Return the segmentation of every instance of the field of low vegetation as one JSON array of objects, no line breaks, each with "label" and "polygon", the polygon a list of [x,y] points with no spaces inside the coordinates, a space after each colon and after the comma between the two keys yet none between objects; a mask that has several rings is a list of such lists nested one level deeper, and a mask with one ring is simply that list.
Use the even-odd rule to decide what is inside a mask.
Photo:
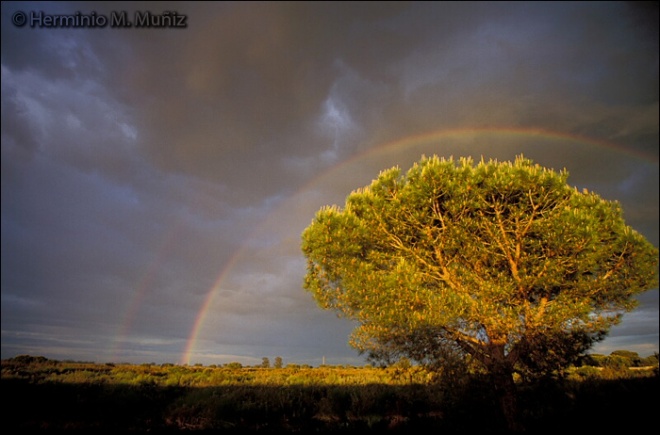
[{"label": "field of low vegetation", "polygon": [[[2,361],[3,433],[137,433],[338,433],[435,433],[439,434],[500,433],[502,427],[495,398],[478,373],[442,375],[403,361],[390,367],[303,366],[292,364],[276,368],[266,363],[258,367],[245,367],[238,363],[217,366],[158,364],[104,364],[50,360],[42,357],[20,356]],[[618,351],[607,356],[593,355],[561,375],[531,383],[519,383],[520,418],[530,433],[557,433],[561,431],[608,432],[614,430],[639,431],[656,422],[655,417],[658,407],[658,354],[642,359],[634,352]]]}]

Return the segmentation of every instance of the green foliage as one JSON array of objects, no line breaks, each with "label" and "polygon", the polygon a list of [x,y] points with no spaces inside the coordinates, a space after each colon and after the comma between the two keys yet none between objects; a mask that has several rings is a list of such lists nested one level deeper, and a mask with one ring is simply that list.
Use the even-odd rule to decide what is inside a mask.
[{"label": "green foliage", "polygon": [[584,366],[577,368],[572,372],[570,377],[580,379],[595,378],[599,377],[601,372],[598,367],[590,366]]},{"label": "green foliage", "polygon": [[605,355],[599,354],[586,354],[588,355],[584,355],[581,359],[581,365],[584,366],[601,367],[603,366],[603,362],[606,357]]},{"label": "green foliage", "polygon": [[238,369],[242,368],[242,364],[238,362],[231,362],[227,364],[226,363],[226,367],[230,369]]},{"label": "green foliage", "polygon": [[658,352],[655,353],[645,358],[642,358],[640,362],[642,366],[645,366],[658,367],[659,363]]},{"label": "green foliage", "polygon": [[52,361],[42,356],[18,355],[10,360],[20,365],[37,365],[49,363]]},{"label": "green foliage", "polygon": [[623,358],[625,362],[624,364],[628,367],[639,367],[641,364],[641,359],[638,353],[630,351],[624,350],[616,350],[611,353],[611,356],[617,356]]},{"label": "green foliage", "polygon": [[450,160],[426,157],[404,174],[398,167],[382,172],[370,186],[351,192],[343,209],[336,206],[322,208],[302,235],[302,249],[309,263],[304,285],[322,308],[331,309],[360,323],[350,340],[353,346],[377,359],[397,359],[402,355],[427,364],[447,354],[462,356],[465,364],[481,363],[492,374],[504,374],[519,370],[527,377],[555,372],[573,363],[619,321],[622,313],[635,308],[634,296],[657,285],[658,250],[624,222],[620,206],[586,190],[582,192],[567,185],[568,173],[545,169],[521,157],[512,162],[482,161],[475,165],[470,159]]},{"label": "green foliage", "polygon": [[640,368],[640,369],[658,366],[658,353],[644,357],[640,357],[638,353],[625,350],[617,350],[607,356],[599,354],[591,354],[582,359],[582,366],[590,366],[603,368],[607,368],[611,370],[615,370],[629,368]]},{"label": "green foliage", "polygon": [[639,360],[639,354],[636,352],[625,350],[618,350],[611,352],[610,356],[611,355],[616,355],[624,357],[634,361],[635,360]]}]

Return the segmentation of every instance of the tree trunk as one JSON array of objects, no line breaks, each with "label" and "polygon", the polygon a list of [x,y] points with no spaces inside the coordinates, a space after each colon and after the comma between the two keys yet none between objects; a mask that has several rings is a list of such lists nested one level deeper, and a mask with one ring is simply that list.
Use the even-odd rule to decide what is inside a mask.
[{"label": "tree trunk", "polygon": [[502,370],[493,373],[493,382],[496,395],[499,402],[501,411],[505,420],[508,430],[513,433],[519,433],[525,431],[519,419],[517,399],[517,392],[512,371]]},{"label": "tree trunk", "polygon": [[487,368],[490,373],[495,393],[500,405],[501,410],[509,432],[514,433],[524,432],[524,428],[519,418],[519,413],[517,401],[517,390],[513,376],[513,362],[504,354],[504,345],[491,345],[489,363]]}]

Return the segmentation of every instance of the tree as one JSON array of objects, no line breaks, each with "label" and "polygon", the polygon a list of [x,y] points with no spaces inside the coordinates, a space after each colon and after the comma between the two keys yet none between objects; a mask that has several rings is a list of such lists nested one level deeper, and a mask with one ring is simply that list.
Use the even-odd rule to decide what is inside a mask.
[{"label": "tree", "polygon": [[226,364],[225,363],[225,367],[235,370],[242,369],[243,365],[239,362],[231,362]]},{"label": "tree", "polygon": [[658,250],[624,222],[620,205],[585,190],[581,192],[567,184],[568,173],[548,170],[520,156],[513,162],[482,161],[475,165],[471,159],[424,158],[404,174],[398,167],[383,171],[371,184],[348,195],[344,209],[334,206],[322,208],[302,235],[302,249],[309,263],[304,285],[322,308],[336,310],[339,314],[359,321],[349,343],[374,357],[407,356],[423,364],[456,353],[477,364],[490,375],[510,428],[517,427],[514,373],[532,374],[547,373],[571,362],[604,337],[610,327],[637,304],[634,296],[657,285]]},{"label": "tree", "polygon": [[279,369],[281,369],[283,366],[283,362],[282,357],[278,356],[274,358],[274,368]]},{"label": "tree", "polygon": [[639,367],[641,364],[641,358],[637,352],[630,351],[626,350],[616,350],[610,353],[610,357],[616,356],[624,358],[626,361],[626,367]]},{"label": "tree", "polygon": [[269,358],[263,356],[261,366],[263,368],[270,368],[270,362]]},{"label": "tree", "polygon": [[646,357],[641,359],[640,365],[645,366],[653,366],[658,367],[659,363],[658,352],[656,352],[652,355],[650,355]]}]

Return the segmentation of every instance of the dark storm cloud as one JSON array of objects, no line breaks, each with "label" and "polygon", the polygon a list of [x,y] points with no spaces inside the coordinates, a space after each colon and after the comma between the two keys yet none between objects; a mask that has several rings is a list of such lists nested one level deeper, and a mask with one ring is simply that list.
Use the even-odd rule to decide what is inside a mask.
[{"label": "dark storm cloud", "polygon": [[551,130],[560,128],[594,137],[626,142],[657,158],[657,147],[652,143],[638,141],[639,137],[648,138],[657,133],[657,60],[639,48],[640,41],[630,37],[629,29],[621,25],[614,13],[621,5],[601,5],[597,8],[588,8],[583,4],[570,4],[563,8],[556,8],[548,4],[538,6],[527,4],[496,20],[483,20],[478,28],[450,44],[440,43],[438,47],[410,57],[401,65],[407,71],[410,103],[404,109],[410,119],[420,116],[421,127],[432,128],[433,122],[443,125],[542,125]]},{"label": "dark storm cloud", "polygon": [[[281,160],[317,154],[319,147],[331,147],[334,138],[322,137],[316,131],[339,71],[343,56],[357,41],[380,39],[390,33],[385,29],[360,36],[362,24],[387,15],[387,7],[382,11],[360,5],[343,12],[344,7],[334,3],[315,8],[309,4],[262,5],[218,4],[209,7],[198,5],[185,8],[193,25],[189,31],[154,36],[153,32],[135,32],[125,36],[125,43],[130,49],[128,62],[111,66],[115,76],[121,77],[122,98],[140,110],[137,123],[148,132],[144,145],[152,161],[164,169],[190,173],[232,185],[232,199],[254,202],[272,194],[281,186],[299,181],[295,174],[283,170]],[[394,43],[388,46],[388,56],[396,59],[402,52],[401,43],[392,37]],[[362,43],[361,53],[348,56],[355,59],[370,58],[368,44]],[[373,57],[383,65],[383,58]]]},{"label": "dark storm cloud", "polygon": [[[305,265],[299,250],[299,236],[319,206],[341,202],[350,190],[367,184],[382,169],[399,163],[404,168],[423,152],[507,158],[522,152],[543,165],[571,171],[570,182],[622,203],[627,221],[658,245],[658,59],[657,4],[627,3],[335,3],[2,3],[2,306],[3,356],[28,352],[68,358],[67,350],[83,359],[153,361],[179,361],[209,291],[215,290],[193,352],[201,362],[241,357],[259,359],[262,349],[305,359],[329,349],[346,362],[356,354],[345,347],[351,324],[320,312],[301,285]],[[46,29],[13,26],[8,20],[16,10],[51,13],[176,12],[187,15],[187,29]],[[455,139],[356,160],[332,170],[337,165],[388,142],[433,131],[479,127],[532,128],[585,137],[602,145],[535,139],[539,144],[485,137]],[[648,336],[657,348],[657,290],[643,297],[642,310],[612,333],[615,339]]]}]

